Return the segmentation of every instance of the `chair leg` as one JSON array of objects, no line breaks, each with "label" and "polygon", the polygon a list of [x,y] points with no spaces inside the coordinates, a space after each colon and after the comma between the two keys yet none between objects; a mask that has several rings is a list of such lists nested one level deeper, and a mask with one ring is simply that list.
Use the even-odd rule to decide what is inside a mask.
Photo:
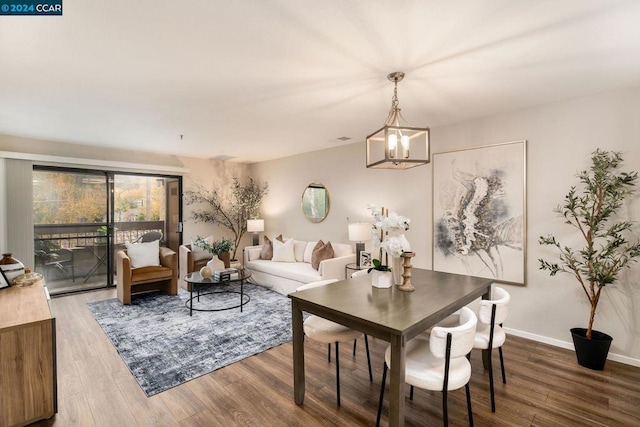
[{"label": "chair leg", "polygon": [[354,339],[353,350],[353,356],[357,355],[356,354],[357,338],[355,341]]},{"label": "chair leg", "polygon": [[490,349],[490,354],[488,360],[489,380],[490,388],[491,408],[492,412],[495,412],[495,406],[494,385],[493,375],[492,362],[492,352]]},{"label": "chair leg", "polygon": [[383,364],[383,374],[381,383],[381,387],[379,403],[378,407],[376,423],[376,427],[379,427],[380,423],[381,413],[384,395],[384,391],[386,382],[387,368],[386,362],[384,363]]},{"label": "chair leg", "polygon": [[412,384],[410,387],[410,400],[413,401],[414,391],[414,387]]},{"label": "chair leg", "polygon": [[339,366],[339,344],[337,341],[335,344],[335,350],[336,370],[336,374],[337,396],[337,406],[340,406],[340,387]]},{"label": "chair leg", "polygon": [[328,350],[328,363],[331,363],[331,346],[330,342],[327,346]]},{"label": "chair leg", "polygon": [[442,391],[442,399],[443,419],[443,426],[447,427],[448,425],[448,406],[447,402],[448,394],[447,388]]},{"label": "chair leg", "polygon": [[506,384],[506,378],[504,364],[502,347],[499,347],[499,354],[500,358],[501,368],[503,383]]},{"label": "chair leg", "polygon": [[371,366],[371,362],[369,349],[368,338],[366,334],[364,336],[366,351],[368,364],[368,368],[369,372],[370,382],[373,382],[372,370]]},{"label": "chair leg", "polygon": [[470,394],[470,390],[469,381],[465,386],[466,395],[468,412],[469,422],[469,427],[473,427],[473,418]]}]

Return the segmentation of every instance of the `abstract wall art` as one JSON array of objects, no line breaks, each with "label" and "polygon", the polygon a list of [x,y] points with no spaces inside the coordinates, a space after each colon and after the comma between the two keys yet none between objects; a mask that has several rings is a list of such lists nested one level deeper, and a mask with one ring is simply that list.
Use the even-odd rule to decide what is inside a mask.
[{"label": "abstract wall art", "polygon": [[495,279],[499,282],[525,285],[526,270],[526,140],[434,154],[432,161],[433,181],[433,270],[447,272]]}]

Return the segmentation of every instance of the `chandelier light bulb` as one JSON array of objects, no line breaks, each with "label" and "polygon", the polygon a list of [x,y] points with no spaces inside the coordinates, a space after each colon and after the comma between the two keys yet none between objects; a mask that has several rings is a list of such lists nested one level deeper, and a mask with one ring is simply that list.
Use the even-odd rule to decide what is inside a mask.
[{"label": "chandelier light bulb", "polygon": [[389,154],[391,158],[392,158],[396,157],[397,143],[397,134],[393,133],[389,135],[388,140],[388,146],[390,154]]},{"label": "chandelier light bulb", "polygon": [[410,143],[409,136],[407,135],[402,135],[401,139],[401,143],[403,148],[403,156],[405,159],[409,158],[409,151]]}]

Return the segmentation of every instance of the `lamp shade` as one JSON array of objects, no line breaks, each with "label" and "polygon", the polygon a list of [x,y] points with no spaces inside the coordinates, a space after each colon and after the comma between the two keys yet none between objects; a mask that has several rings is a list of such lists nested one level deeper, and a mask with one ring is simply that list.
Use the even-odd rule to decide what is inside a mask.
[{"label": "lamp shade", "polygon": [[353,223],[348,225],[349,241],[361,242],[366,241],[371,239],[372,234],[371,229],[371,223]]},{"label": "lamp shade", "polygon": [[260,232],[264,231],[264,220],[260,219],[255,219],[253,220],[248,220],[247,223],[247,231],[250,232]]}]

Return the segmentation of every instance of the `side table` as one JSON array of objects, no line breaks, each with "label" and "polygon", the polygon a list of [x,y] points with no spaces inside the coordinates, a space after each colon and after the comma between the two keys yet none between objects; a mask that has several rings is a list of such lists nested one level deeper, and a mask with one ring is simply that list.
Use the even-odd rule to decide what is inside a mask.
[{"label": "side table", "polygon": [[349,279],[352,275],[348,272],[350,271],[356,271],[368,269],[369,267],[358,266],[356,263],[350,263],[345,265],[345,279]]}]

